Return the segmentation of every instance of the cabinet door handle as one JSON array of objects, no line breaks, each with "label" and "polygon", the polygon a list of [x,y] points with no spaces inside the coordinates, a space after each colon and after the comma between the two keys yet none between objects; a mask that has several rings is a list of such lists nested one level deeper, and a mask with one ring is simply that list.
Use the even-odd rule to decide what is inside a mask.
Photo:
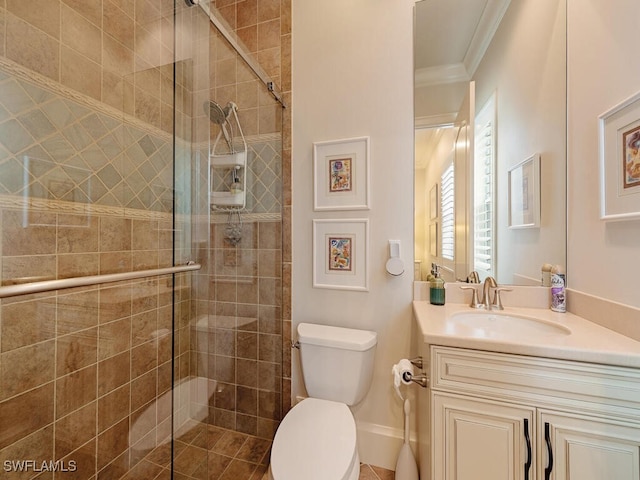
[{"label": "cabinet door handle", "polygon": [[526,417],[524,420],[524,434],[526,442],[527,450],[527,460],[524,466],[524,479],[529,480],[529,472],[531,467],[532,461],[532,450],[530,437],[529,430],[529,421]]},{"label": "cabinet door handle", "polygon": [[545,480],[550,480],[551,473],[553,468],[553,454],[551,442],[550,437],[550,424],[547,422],[545,422],[545,439],[548,455],[548,465],[545,469]]}]

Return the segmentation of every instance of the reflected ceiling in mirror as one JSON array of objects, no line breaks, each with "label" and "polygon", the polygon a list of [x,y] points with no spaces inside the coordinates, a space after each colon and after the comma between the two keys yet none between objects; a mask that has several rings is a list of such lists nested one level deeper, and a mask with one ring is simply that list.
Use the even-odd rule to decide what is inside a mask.
[{"label": "reflected ceiling in mirror", "polygon": [[[415,28],[415,114],[416,120],[415,197],[415,258],[421,263],[420,278],[425,279],[433,262],[441,265],[446,280],[465,279],[471,271],[480,270],[481,277],[492,275],[501,283],[540,285],[541,266],[546,263],[564,265],[566,261],[566,0],[424,0],[416,3]],[[540,156],[540,198],[531,197],[535,187],[526,175],[521,184],[509,186],[509,171],[535,154]],[[529,228],[516,228],[509,220],[514,211],[532,208],[540,204],[540,225]],[[450,164],[455,166],[454,194],[443,188],[443,173]],[[453,220],[444,217],[449,194],[456,203]],[[478,137],[489,134],[488,147]],[[448,241],[456,243],[453,249],[447,250]],[[451,259],[443,251],[455,251]],[[490,251],[488,262],[481,260]]]}]

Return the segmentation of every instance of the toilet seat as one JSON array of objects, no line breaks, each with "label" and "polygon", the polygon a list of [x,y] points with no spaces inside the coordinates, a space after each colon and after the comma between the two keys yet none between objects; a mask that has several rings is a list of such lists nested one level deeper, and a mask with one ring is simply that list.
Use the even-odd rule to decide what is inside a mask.
[{"label": "toilet seat", "polygon": [[298,480],[302,477],[306,480],[349,480],[358,478],[359,468],[359,460],[356,444],[356,428],[355,421],[347,405],[337,402],[312,398],[306,398],[289,411],[278,428],[273,443],[271,455],[271,475],[273,480]]}]

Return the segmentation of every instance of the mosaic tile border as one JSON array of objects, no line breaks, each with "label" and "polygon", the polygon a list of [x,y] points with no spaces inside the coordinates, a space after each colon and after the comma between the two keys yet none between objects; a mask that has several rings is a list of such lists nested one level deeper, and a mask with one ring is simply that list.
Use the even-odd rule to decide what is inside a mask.
[{"label": "mosaic tile border", "polygon": [[[282,215],[279,213],[247,213],[240,211],[241,218],[243,222],[263,222],[274,221],[274,222],[282,220]],[[210,224],[222,224],[228,222],[228,213],[216,213],[211,215],[210,220]]]},{"label": "mosaic tile border", "polygon": [[[146,220],[164,220],[171,219],[173,214],[169,212],[160,212],[136,209],[81,203],[67,202],[63,201],[29,198],[7,195],[0,195],[0,209],[12,209],[33,212],[46,212],[62,214],[89,215],[95,215]],[[191,218],[187,215],[180,215],[185,218]]]},{"label": "mosaic tile border", "polygon": [[[4,195],[0,195],[0,209],[10,209],[34,212],[46,212],[62,214],[87,215],[96,215],[114,217],[120,217],[144,220],[166,220],[172,218],[173,213],[150,211],[117,207],[94,205],[51,200],[43,200]],[[228,223],[228,213],[215,213],[210,215],[198,215],[176,214],[177,221],[186,221],[190,220],[194,223],[208,223],[215,224]],[[282,221],[282,213],[251,213],[240,211],[242,222]]]}]

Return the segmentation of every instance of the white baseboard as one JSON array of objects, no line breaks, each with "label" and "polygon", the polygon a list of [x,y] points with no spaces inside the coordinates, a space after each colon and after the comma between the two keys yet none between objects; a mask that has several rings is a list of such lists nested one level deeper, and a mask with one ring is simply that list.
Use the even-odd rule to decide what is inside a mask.
[{"label": "white baseboard", "polygon": [[[357,422],[357,432],[358,450],[361,462],[367,464],[376,466],[395,471],[398,455],[403,443],[404,434],[403,430],[386,426],[362,422]],[[414,434],[410,438],[410,444],[415,456],[417,449],[417,442]]]}]

